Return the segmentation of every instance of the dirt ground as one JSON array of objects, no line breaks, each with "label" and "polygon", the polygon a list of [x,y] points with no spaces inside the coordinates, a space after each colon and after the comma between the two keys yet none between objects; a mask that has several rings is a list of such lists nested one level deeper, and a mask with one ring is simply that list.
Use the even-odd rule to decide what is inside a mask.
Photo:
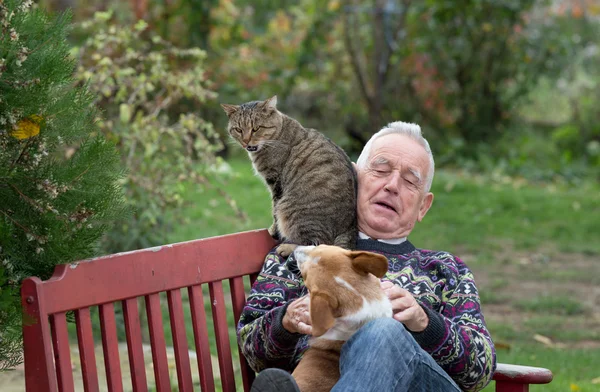
[{"label": "dirt ground", "polygon": [[[600,348],[600,255],[590,255],[552,252],[547,254],[540,253],[509,252],[496,258],[497,265],[481,265],[476,262],[470,262],[470,256],[464,257],[465,262],[471,266],[480,293],[490,294],[495,298],[482,306],[488,325],[496,325],[503,324],[512,325],[515,331],[530,335],[531,339],[547,345],[575,348]],[[533,317],[546,317],[551,321],[562,324],[561,328],[571,329],[572,337],[564,341],[551,336],[552,343],[541,338],[535,339],[536,331],[526,327],[526,322]],[[516,306],[520,302],[538,299],[543,303],[545,296],[553,298],[553,305],[539,309],[523,309]],[[563,299],[565,304],[576,302],[581,305],[581,309],[573,314],[566,314],[560,303]],[[594,339],[576,338],[581,335],[595,335]],[[589,331],[595,331],[595,334],[590,334]]]}]

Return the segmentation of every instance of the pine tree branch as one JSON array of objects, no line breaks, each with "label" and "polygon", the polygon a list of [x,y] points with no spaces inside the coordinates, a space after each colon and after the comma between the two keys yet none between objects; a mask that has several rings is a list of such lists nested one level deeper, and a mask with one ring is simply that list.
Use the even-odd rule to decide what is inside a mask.
[{"label": "pine tree branch", "polygon": [[85,170],[72,180],[69,184],[70,185],[74,184],[77,181],[86,173],[89,171],[90,167],[88,166]]},{"label": "pine tree branch", "polygon": [[17,159],[12,163],[8,170],[8,174],[10,174],[15,166],[19,161],[22,157],[25,152],[28,148],[32,141],[33,141],[34,137],[30,137],[27,142]]},{"label": "pine tree branch", "polygon": [[0,210],[1,213],[3,214],[11,221],[16,225],[22,229],[27,233],[33,236],[38,242],[42,242],[44,241],[43,238],[40,237],[35,234],[29,229],[25,227],[15,220],[3,210]]},{"label": "pine tree branch", "polygon": [[31,50],[28,54],[29,55],[30,55],[38,50],[44,46],[52,40],[56,39],[56,37],[51,37],[49,38],[41,44],[39,45],[35,48]]}]

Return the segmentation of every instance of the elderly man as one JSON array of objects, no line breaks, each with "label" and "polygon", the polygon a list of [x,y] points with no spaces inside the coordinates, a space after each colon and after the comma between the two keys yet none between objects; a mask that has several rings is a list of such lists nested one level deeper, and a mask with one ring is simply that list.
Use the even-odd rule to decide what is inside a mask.
[{"label": "elderly man", "polygon": [[[369,322],[351,337],[342,348],[340,360],[340,378],[333,391],[479,391],[490,381],[496,366],[495,350],[480,308],[480,302],[472,273],[462,260],[446,252],[418,249],[407,239],[417,221],[423,220],[434,199],[430,189],[434,173],[434,161],[428,142],[422,137],[420,126],[395,121],[373,135],[364,148],[355,166],[358,176],[358,195],[357,206],[359,235],[356,248],[386,255],[389,262],[388,272],[380,284],[392,303],[393,319],[380,319]],[[271,251],[253,287],[238,325],[238,340],[243,353],[255,371],[262,371],[253,385],[253,391],[298,391],[290,374],[306,349],[311,330],[306,289],[288,269],[285,261]]]}]

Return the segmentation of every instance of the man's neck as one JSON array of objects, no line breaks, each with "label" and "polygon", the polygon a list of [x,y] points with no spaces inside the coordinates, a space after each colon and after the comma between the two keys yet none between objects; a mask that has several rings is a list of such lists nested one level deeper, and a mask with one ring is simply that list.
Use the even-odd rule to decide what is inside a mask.
[{"label": "man's neck", "polygon": [[362,239],[374,239],[381,242],[390,244],[395,245],[401,244],[407,240],[407,237],[398,238],[392,239],[378,239],[370,237],[364,233],[359,231],[359,238]]}]

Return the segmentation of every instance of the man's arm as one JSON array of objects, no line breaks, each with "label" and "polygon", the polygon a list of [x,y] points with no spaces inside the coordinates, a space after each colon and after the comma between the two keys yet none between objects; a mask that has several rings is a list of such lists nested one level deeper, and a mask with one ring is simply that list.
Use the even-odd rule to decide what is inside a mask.
[{"label": "man's arm", "polygon": [[299,297],[304,286],[298,282],[294,274],[289,271],[284,260],[277,255],[275,251],[271,251],[267,256],[261,272],[254,283],[240,318],[237,328],[238,343],[242,352],[253,369],[258,372],[268,367],[276,367],[289,370],[293,367],[298,341],[304,335],[288,332],[283,326],[283,318],[290,302]]},{"label": "man's arm", "polygon": [[494,345],[481,312],[480,301],[477,289],[474,282],[472,273],[462,260],[455,258],[458,269],[458,282],[453,291],[444,294],[445,303],[440,314],[422,305],[429,319],[429,324],[424,331],[412,334],[424,350],[431,354],[434,359],[457,383],[464,391],[478,391],[490,382],[496,367],[496,355]]}]

